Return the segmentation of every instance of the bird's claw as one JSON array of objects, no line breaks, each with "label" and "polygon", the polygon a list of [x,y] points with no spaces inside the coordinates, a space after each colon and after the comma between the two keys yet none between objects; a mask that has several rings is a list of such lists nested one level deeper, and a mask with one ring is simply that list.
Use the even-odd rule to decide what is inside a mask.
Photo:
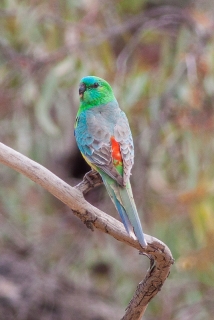
[{"label": "bird's claw", "polygon": [[94,181],[96,178],[98,173],[94,170],[92,169],[91,171],[87,172],[84,176],[84,180],[87,180],[90,186],[90,187],[94,187],[95,185]]}]

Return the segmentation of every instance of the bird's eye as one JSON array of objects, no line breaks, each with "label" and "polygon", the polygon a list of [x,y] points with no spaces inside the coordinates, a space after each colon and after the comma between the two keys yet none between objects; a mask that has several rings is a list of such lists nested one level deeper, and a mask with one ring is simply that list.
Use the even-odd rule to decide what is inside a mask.
[{"label": "bird's eye", "polygon": [[98,83],[94,83],[93,87],[96,88],[100,85]]}]

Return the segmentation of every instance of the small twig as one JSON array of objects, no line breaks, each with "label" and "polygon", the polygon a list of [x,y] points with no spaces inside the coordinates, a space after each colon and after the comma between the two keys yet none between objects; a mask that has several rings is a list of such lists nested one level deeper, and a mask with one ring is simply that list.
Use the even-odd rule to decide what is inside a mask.
[{"label": "small twig", "polygon": [[95,173],[91,172],[84,178],[83,182],[75,187],[71,187],[48,170],[42,166],[1,143],[0,144],[0,163],[4,164],[9,167],[23,174],[47,190],[71,208],[74,214],[78,217],[92,230],[96,228],[112,236],[119,241],[123,242],[135,248],[145,255],[149,257],[152,262],[152,266],[148,271],[143,281],[138,286],[135,293],[126,310],[123,320],[140,320],[145,311],[146,307],[149,302],[160,290],[170,271],[170,268],[173,263],[173,259],[169,248],[159,240],[147,235],[145,237],[148,244],[147,248],[142,248],[137,240],[130,237],[126,232],[122,224],[117,220],[98,209],[93,206],[84,199],[83,195],[93,187],[102,184],[99,176]]}]

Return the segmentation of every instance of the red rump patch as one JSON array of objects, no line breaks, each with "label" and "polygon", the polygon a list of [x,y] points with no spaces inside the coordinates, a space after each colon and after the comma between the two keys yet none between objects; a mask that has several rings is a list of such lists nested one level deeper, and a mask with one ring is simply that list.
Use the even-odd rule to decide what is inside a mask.
[{"label": "red rump patch", "polygon": [[122,163],[122,158],[120,150],[120,144],[116,141],[114,137],[112,135],[111,140],[112,154],[112,158],[116,161],[114,162]]}]

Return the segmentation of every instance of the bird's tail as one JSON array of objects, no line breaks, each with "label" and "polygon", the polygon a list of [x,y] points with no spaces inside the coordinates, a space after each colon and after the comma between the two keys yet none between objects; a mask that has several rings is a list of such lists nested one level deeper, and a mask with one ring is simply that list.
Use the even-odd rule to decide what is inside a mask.
[{"label": "bird's tail", "polygon": [[116,208],[119,213],[126,230],[131,237],[133,235],[133,231],[139,242],[143,247],[147,246],[147,243],[145,239],[141,224],[136,207],[133,196],[131,186],[129,181],[125,187],[121,186],[115,181],[109,177],[104,173],[100,173],[107,190]]}]

